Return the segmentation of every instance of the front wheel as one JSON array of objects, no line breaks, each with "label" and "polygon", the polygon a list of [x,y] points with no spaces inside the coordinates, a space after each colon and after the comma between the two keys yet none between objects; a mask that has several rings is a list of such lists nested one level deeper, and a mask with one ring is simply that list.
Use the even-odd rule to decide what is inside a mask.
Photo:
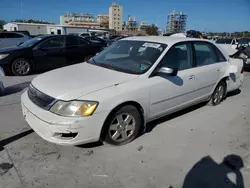
[{"label": "front wheel", "polygon": [[17,59],[12,63],[11,68],[13,74],[17,76],[23,76],[28,75],[31,71],[31,66],[30,62],[26,59],[22,58],[18,58],[20,59]]},{"label": "front wheel", "polygon": [[216,106],[220,104],[223,100],[226,92],[226,83],[225,81],[221,81],[216,87],[214,93],[213,93],[209,102],[209,105]]},{"label": "front wheel", "polygon": [[104,134],[106,143],[117,146],[124,145],[130,142],[136,138],[139,132],[142,125],[142,121],[141,116],[139,112],[136,107],[128,105],[121,108],[112,115],[107,121],[104,126],[105,126],[105,130]]}]

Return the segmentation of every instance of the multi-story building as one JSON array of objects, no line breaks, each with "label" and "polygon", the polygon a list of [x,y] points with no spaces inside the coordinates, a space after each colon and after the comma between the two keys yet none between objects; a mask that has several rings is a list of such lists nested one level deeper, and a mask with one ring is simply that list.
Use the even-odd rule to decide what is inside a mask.
[{"label": "multi-story building", "polygon": [[146,30],[149,25],[149,23],[145,21],[143,21],[140,23],[139,30],[142,31],[146,31]]},{"label": "multi-story building", "polygon": [[60,23],[61,25],[74,26],[81,26],[91,28],[101,28],[101,26],[97,19],[94,15],[90,14],[85,14],[71,13],[67,12],[65,16],[60,16]]},{"label": "multi-story building", "polygon": [[105,14],[99,14],[97,17],[97,22],[100,23],[100,26],[105,28],[109,28],[109,15]]},{"label": "multi-story building", "polygon": [[115,3],[112,3],[111,7],[109,7],[109,29],[113,29],[117,31],[121,31],[122,30],[122,26],[123,12],[123,8],[122,6]]},{"label": "multi-story building", "polygon": [[172,33],[178,33],[185,32],[186,29],[187,15],[183,14],[182,12],[178,13],[177,13],[174,11],[168,15],[167,32]]},{"label": "multi-story building", "polygon": [[138,29],[138,25],[135,17],[128,16],[128,19],[125,23],[125,30],[130,31],[137,31]]}]

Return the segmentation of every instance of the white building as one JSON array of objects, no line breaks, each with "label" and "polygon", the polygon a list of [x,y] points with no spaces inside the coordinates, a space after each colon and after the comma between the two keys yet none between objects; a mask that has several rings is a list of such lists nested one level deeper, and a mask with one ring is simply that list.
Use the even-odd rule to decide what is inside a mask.
[{"label": "white building", "polygon": [[22,23],[12,22],[13,23],[8,23],[3,26],[5,31],[28,31],[31,35],[48,34],[52,34],[59,35],[72,33],[79,32],[88,32],[89,28],[83,27],[66,26],[62,25],[44,24],[23,23]]},{"label": "white building", "polygon": [[47,34],[47,28],[48,24],[40,24],[26,23],[10,22],[12,23],[8,23],[3,26],[4,30],[9,31],[25,31],[23,30],[29,31],[31,35],[46,34]]},{"label": "white building", "polygon": [[109,9],[109,29],[113,29],[117,31],[121,31],[122,29],[123,12],[123,8],[122,6],[115,3],[112,3],[111,7]]}]

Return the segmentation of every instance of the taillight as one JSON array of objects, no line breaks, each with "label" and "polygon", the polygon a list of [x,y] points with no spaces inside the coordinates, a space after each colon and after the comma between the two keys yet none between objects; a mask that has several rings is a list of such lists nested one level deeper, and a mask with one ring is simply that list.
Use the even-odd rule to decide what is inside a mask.
[{"label": "taillight", "polygon": [[244,72],[244,67],[242,67],[241,72],[242,75]]}]

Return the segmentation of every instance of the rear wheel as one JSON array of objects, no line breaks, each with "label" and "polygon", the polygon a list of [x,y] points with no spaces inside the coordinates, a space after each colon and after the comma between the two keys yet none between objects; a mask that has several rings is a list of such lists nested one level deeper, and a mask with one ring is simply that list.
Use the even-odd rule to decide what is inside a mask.
[{"label": "rear wheel", "polygon": [[221,81],[216,87],[213,94],[212,94],[211,98],[209,102],[209,105],[216,106],[220,104],[223,100],[226,92],[226,83],[225,81]]},{"label": "rear wheel", "polygon": [[31,71],[31,66],[30,62],[26,59],[22,58],[18,58],[20,59],[17,59],[12,63],[11,68],[12,73],[17,76],[23,76],[28,75]]},{"label": "rear wheel", "polygon": [[105,130],[104,134],[105,138],[104,137],[106,143],[113,145],[118,146],[126,144],[130,142],[136,138],[140,130],[142,123],[141,115],[140,114],[136,107],[129,105],[121,108],[114,113],[106,122],[104,126],[105,126]]}]

